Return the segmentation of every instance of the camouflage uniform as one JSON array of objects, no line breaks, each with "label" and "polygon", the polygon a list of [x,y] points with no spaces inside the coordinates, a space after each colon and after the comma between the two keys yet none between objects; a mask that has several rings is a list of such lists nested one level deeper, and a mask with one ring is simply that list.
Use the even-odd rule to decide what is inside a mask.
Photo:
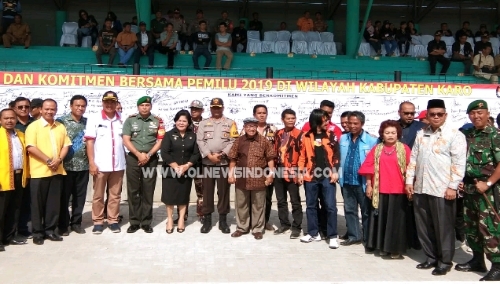
[{"label": "camouflage uniform", "polygon": [[[466,172],[464,182],[464,213],[465,229],[467,241],[472,250],[476,252],[485,252],[488,259],[494,263],[500,263],[500,228],[499,223],[496,219],[493,210],[486,201],[483,195],[476,191],[474,179],[481,181],[486,181],[491,176],[500,160],[500,132],[495,128],[488,125],[485,129],[479,130],[473,128],[462,131],[466,137],[468,146],[468,152],[466,166]],[[494,190],[500,190],[500,183],[497,182],[488,189],[485,193],[491,204],[495,204],[493,193]]]}]

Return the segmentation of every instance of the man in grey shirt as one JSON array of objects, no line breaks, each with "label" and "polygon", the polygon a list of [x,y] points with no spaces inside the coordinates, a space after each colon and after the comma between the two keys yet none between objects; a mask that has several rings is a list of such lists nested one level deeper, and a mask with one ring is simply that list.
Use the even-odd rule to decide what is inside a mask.
[{"label": "man in grey shirt", "polygon": [[230,186],[227,175],[228,167],[228,154],[238,134],[236,123],[227,117],[223,116],[224,106],[222,99],[218,98],[213,98],[210,103],[211,117],[200,122],[197,132],[197,143],[199,147],[202,158],[203,175],[202,180],[203,198],[204,198],[202,210],[203,216],[203,225],[201,229],[201,233],[209,233],[212,227],[211,215],[214,211],[214,199],[215,183],[217,180],[217,186],[218,202],[217,207],[219,215],[219,229],[226,234],[230,234],[230,229],[227,223],[227,215],[230,211],[229,197],[230,195]]},{"label": "man in grey shirt", "polygon": [[219,25],[219,33],[216,34],[215,38],[215,42],[217,46],[216,55],[216,69],[219,70],[221,69],[222,59],[224,55],[227,57],[223,68],[227,71],[230,67],[233,56],[231,49],[232,41],[231,35],[227,31],[227,27],[226,23],[222,22]]}]

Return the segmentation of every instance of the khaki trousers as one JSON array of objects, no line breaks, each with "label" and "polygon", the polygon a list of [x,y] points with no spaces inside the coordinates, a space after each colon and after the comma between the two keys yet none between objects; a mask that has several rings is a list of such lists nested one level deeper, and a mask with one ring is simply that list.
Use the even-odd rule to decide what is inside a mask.
[{"label": "khaki trousers", "polygon": [[216,53],[216,69],[221,69],[222,59],[224,55],[227,57],[226,61],[224,65],[224,69],[226,69],[226,70],[230,68],[233,57],[233,53],[231,51],[227,50],[217,50]]},{"label": "khaki trousers", "polygon": [[95,176],[93,176],[93,180],[94,192],[92,206],[92,218],[94,225],[102,225],[104,222],[104,198],[106,186],[108,187],[109,191],[107,210],[107,216],[108,224],[118,223],[118,218],[120,210],[120,204],[122,185],[124,173],[124,169],[120,171],[108,172],[100,172]]},{"label": "khaki trousers", "polygon": [[240,189],[236,188],[235,193],[236,208],[236,212],[237,230],[246,233],[251,229],[252,233],[258,233],[256,232],[264,233],[265,223],[265,214],[266,194],[266,190],[248,190]]},{"label": "khaki trousers", "polygon": [[2,36],[4,48],[5,47],[8,48],[10,48],[12,44],[16,44],[23,45],[26,47],[30,47],[31,37],[30,35],[27,35],[22,38],[17,38],[10,34],[5,34]]}]

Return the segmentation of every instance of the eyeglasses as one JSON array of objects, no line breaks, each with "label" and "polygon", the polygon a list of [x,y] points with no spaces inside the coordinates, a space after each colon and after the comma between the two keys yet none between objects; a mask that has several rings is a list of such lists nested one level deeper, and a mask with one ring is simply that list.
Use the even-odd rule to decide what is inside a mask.
[{"label": "eyeglasses", "polygon": [[431,117],[437,117],[441,118],[447,113],[428,113],[428,116]]},{"label": "eyeglasses", "polygon": [[416,112],[404,112],[402,113],[406,116],[411,115],[411,116],[415,116]]},{"label": "eyeglasses", "polygon": [[30,109],[30,106],[22,105],[21,106],[17,106],[17,109],[21,110],[24,109]]}]

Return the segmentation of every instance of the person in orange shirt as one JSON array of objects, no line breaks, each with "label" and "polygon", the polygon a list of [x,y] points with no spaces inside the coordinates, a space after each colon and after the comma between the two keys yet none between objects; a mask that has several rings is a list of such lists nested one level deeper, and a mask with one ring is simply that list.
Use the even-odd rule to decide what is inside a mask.
[{"label": "person in orange shirt", "polygon": [[297,26],[299,30],[305,32],[312,31],[314,27],[314,25],[313,21],[310,17],[310,14],[307,10],[305,13],[304,11],[303,17],[299,18],[297,22]]}]

